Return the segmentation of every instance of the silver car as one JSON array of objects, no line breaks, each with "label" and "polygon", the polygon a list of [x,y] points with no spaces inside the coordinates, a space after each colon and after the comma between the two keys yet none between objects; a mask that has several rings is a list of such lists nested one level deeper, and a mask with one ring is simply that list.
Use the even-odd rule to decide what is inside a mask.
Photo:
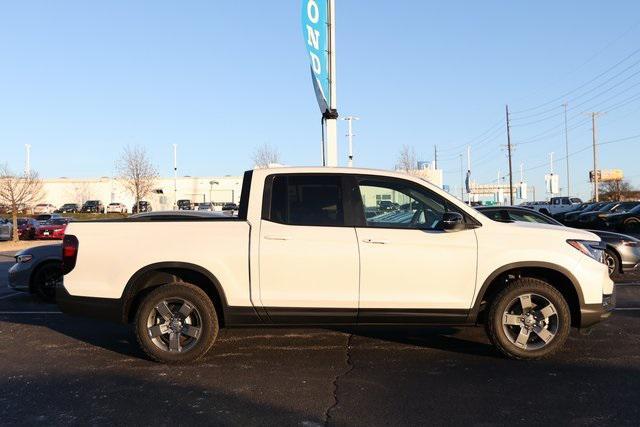
[{"label": "silver car", "polygon": [[13,226],[11,220],[5,219],[0,218],[0,241],[11,240],[12,236]]},{"label": "silver car", "polygon": [[9,269],[9,287],[17,291],[29,292],[35,295],[44,301],[50,302],[55,300],[56,287],[62,283],[62,251],[60,243],[50,245],[36,246],[18,252],[15,256],[16,263]]}]

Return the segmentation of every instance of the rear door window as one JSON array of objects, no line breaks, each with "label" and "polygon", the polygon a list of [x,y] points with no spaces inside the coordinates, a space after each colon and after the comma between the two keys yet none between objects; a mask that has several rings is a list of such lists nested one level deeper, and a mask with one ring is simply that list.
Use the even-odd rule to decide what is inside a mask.
[{"label": "rear door window", "polygon": [[293,225],[320,226],[341,226],[345,225],[344,212],[344,204],[342,178],[337,175],[277,175],[272,177],[270,201],[265,199],[265,203],[270,202],[270,206],[265,211],[268,220],[279,223]]}]

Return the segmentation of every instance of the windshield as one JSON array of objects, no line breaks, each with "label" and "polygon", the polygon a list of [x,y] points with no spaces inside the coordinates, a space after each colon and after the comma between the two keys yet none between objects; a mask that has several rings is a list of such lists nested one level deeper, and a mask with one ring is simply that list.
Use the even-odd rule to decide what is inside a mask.
[{"label": "windshield", "polygon": [[69,221],[69,220],[61,218],[57,218],[59,219],[54,219],[49,221],[48,223],[52,225],[64,225],[68,223]]}]

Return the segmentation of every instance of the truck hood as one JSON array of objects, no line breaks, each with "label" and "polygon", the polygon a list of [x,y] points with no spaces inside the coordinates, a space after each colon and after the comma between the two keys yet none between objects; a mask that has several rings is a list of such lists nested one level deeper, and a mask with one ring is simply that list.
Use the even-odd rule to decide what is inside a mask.
[{"label": "truck hood", "polygon": [[517,222],[512,223],[498,223],[502,226],[509,227],[515,227],[519,229],[518,231],[525,233],[529,232],[538,234],[541,232],[548,233],[552,233],[559,237],[563,237],[567,239],[585,240],[594,241],[600,241],[601,239],[595,234],[588,231],[557,225],[537,223]]}]

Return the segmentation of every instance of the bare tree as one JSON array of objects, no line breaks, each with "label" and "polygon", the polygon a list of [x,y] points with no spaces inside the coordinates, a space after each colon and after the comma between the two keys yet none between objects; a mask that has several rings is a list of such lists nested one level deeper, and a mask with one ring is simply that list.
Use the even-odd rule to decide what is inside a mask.
[{"label": "bare tree", "polygon": [[17,220],[19,211],[28,207],[40,201],[42,197],[42,182],[38,177],[37,173],[32,171],[21,175],[17,175],[10,170],[7,165],[0,166],[0,203],[9,206],[12,212],[13,232],[13,241],[16,242],[19,238]]},{"label": "bare tree", "polygon": [[411,174],[415,173],[417,169],[417,158],[415,150],[413,147],[407,145],[403,145],[399,153],[397,160],[396,166],[396,170],[402,171]]},{"label": "bare tree", "polygon": [[142,147],[138,146],[131,147],[127,146],[124,149],[120,157],[116,162],[116,171],[118,180],[122,183],[126,190],[134,196],[135,200],[135,207],[137,208],[141,200],[150,193],[159,175],[157,171],[151,162],[146,150]]},{"label": "bare tree", "polygon": [[599,191],[602,196],[602,200],[619,201],[625,199],[629,197],[630,193],[633,193],[633,189],[631,185],[628,181],[620,180],[615,180],[613,181],[606,181],[599,184]]},{"label": "bare tree", "polygon": [[254,167],[259,168],[264,168],[268,167],[273,164],[280,164],[280,154],[278,150],[266,142],[255,150],[252,156],[252,159],[254,163]]}]

